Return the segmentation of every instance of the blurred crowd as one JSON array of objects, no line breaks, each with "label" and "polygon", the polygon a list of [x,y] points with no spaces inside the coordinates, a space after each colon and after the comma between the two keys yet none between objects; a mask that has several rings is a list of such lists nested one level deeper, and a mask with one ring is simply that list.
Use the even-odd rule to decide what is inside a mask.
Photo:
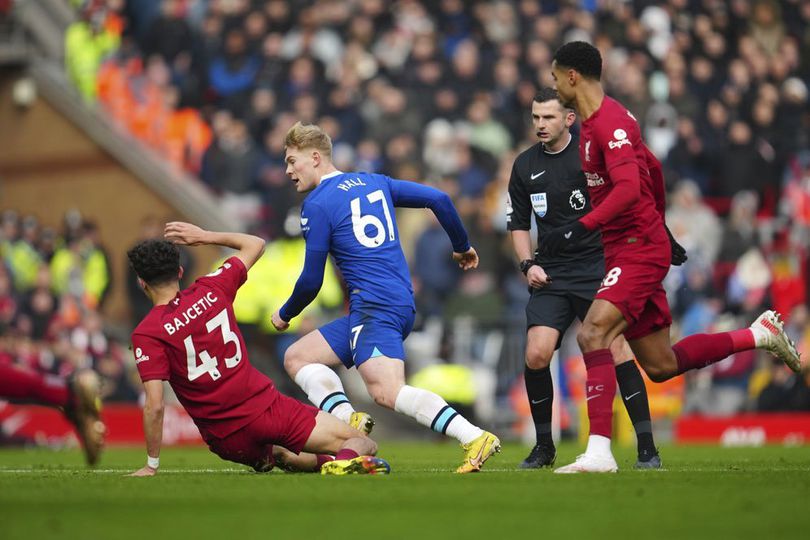
[{"label": "blurred crowd", "polygon": [[83,219],[79,212],[70,212],[64,217],[62,231],[42,226],[34,216],[21,216],[9,209],[0,214],[0,362],[23,365],[43,373],[67,376],[77,369],[94,368],[103,379],[102,396],[109,401],[132,401],[138,398],[140,384],[128,346],[116,341],[107,333],[101,313],[110,284],[109,258],[99,240],[99,232],[95,223]]},{"label": "blurred crowd", "polygon": [[[400,216],[401,236],[412,267],[420,317],[450,321],[469,314],[482,329],[507,327],[524,333],[525,285],[515,267],[505,227],[505,195],[515,154],[536,141],[528,112],[537,87],[551,85],[549,63],[556,47],[575,38],[595,43],[603,53],[605,88],[639,119],[647,143],[665,165],[669,196],[668,226],[689,252],[689,263],[671,272],[667,284],[676,321],[674,336],[747,325],[767,305],[784,313],[795,341],[808,354],[808,234],[810,230],[810,106],[810,3],[799,0],[577,0],[435,0],[301,0],[95,0],[77,3],[79,18],[66,37],[66,67],[86,101],[106,110],[113,121],[178,167],[196,175],[222,198],[222,208],[268,239],[284,238],[284,220],[300,201],[284,177],[283,134],[297,120],[321,124],[332,137],[338,169],[371,171],[433,184],[452,195],[483,259],[480,270],[461,275],[448,256],[450,242],[429,213],[405,212]],[[732,411],[750,408],[791,408],[807,388],[806,377],[791,377],[765,357],[742,354],[692,377],[687,408]]]}]

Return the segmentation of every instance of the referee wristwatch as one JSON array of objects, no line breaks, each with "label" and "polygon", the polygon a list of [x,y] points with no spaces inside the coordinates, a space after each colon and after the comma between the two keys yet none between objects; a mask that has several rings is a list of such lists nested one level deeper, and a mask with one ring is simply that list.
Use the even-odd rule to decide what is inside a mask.
[{"label": "referee wristwatch", "polygon": [[528,270],[533,266],[537,265],[537,264],[534,259],[524,259],[519,263],[519,267],[521,271],[524,275],[527,275]]}]

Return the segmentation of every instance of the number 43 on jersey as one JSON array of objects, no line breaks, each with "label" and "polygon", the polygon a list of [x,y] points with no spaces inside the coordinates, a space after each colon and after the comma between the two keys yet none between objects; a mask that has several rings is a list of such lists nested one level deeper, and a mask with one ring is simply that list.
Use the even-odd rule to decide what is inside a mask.
[{"label": "number 43 on jersey", "polygon": [[[194,381],[206,373],[215,381],[222,377],[218,367],[218,357],[212,357],[208,351],[204,350],[197,353],[191,335],[183,339],[186,350],[188,373],[188,380]],[[231,330],[228,317],[227,310],[224,309],[206,323],[206,328],[209,334],[219,327],[224,345],[232,342],[235,346],[235,352],[233,356],[224,358],[225,367],[234,368],[241,361],[242,353],[237,334]]]}]

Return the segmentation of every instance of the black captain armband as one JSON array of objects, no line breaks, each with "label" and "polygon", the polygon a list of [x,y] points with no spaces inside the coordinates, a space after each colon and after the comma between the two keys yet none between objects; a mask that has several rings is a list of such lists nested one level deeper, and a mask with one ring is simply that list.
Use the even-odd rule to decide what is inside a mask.
[{"label": "black captain armband", "polygon": [[534,259],[524,259],[519,263],[519,267],[521,271],[524,275],[527,275],[528,270],[533,266],[537,265],[537,264]]}]

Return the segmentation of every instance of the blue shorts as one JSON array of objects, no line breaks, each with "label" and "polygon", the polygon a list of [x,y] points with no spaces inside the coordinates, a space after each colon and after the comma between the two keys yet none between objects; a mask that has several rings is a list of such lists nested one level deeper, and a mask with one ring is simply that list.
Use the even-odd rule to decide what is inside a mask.
[{"label": "blue shorts", "polygon": [[385,306],[366,304],[351,306],[349,314],[319,328],[320,332],[335,353],[346,367],[358,366],[370,358],[381,356],[405,360],[403,342],[412,330],[415,313],[412,307]]}]

